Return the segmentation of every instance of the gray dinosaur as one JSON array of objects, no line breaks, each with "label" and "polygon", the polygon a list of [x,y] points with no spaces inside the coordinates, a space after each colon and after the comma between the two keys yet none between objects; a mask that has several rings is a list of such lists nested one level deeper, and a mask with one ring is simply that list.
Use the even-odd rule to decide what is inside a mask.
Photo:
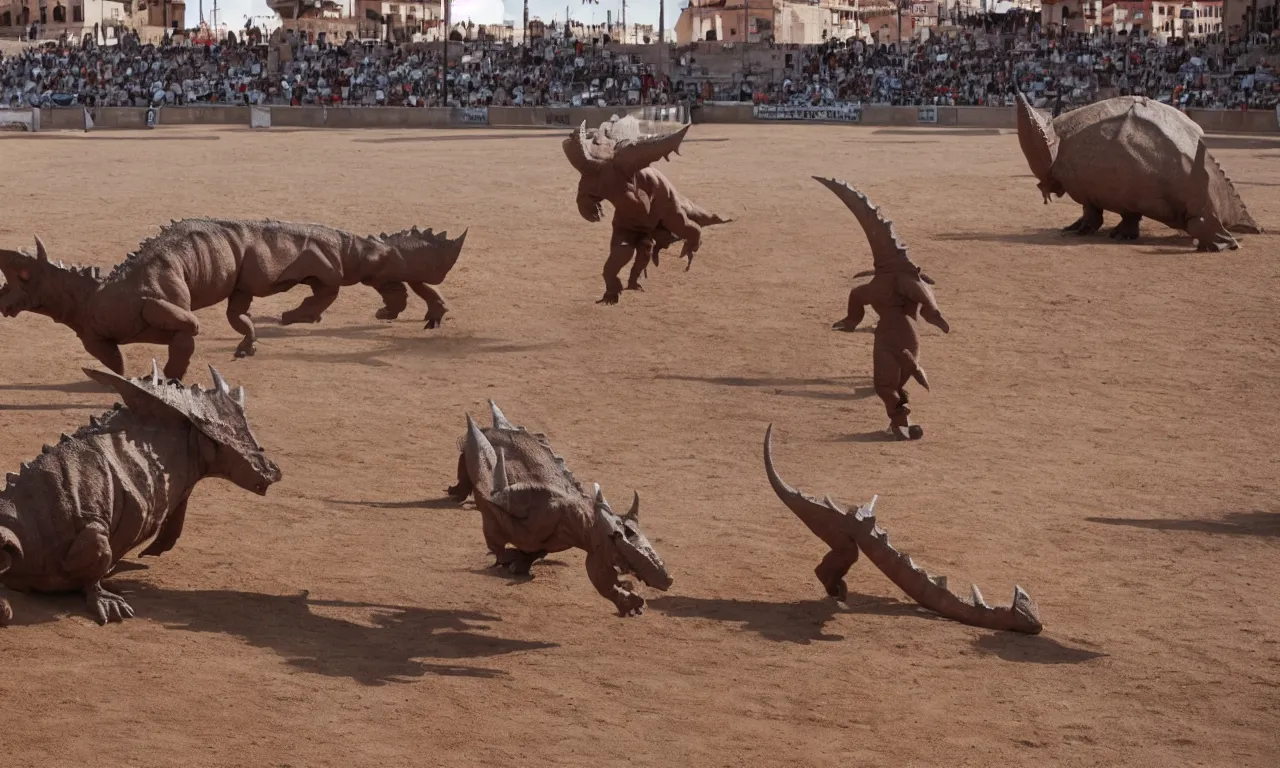
[{"label": "gray dinosaur", "polygon": [[[49,447],[16,474],[9,474],[0,497],[0,583],[14,590],[39,592],[82,591],[90,611],[99,623],[133,617],[133,611],[123,598],[104,589],[101,582],[127,553],[154,537],[142,556],[157,556],[172,548],[182,533],[189,497],[196,484],[205,477],[221,477],[262,496],[282,475],[258,443],[246,420],[244,388],[234,389],[212,368],[214,387],[208,390],[162,379],[153,360],[152,375],[134,379],[85,368],[90,378],[114,388],[125,402]],[[13,618],[10,603],[0,598],[0,624]]]},{"label": "gray dinosaur", "polygon": [[1090,104],[1050,120],[1034,109],[1021,93],[1017,113],[1019,142],[1047,205],[1051,195],[1067,195],[1084,208],[1081,217],[1063,230],[1085,236],[1097,232],[1103,224],[1103,211],[1113,211],[1123,218],[1110,234],[1113,239],[1136,240],[1141,219],[1145,216],[1175,229],[1184,230],[1196,240],[1198,251],[1218,251],[1239,247],[1231,232],[1257,233],[1261,231],[1217,161],[1208,152],[1201,127],[1177,109],[1140,96],[1122,96]]},{"label": "gray dinosaur", "polygon": [[988,606],[976,585],[972,585],[970,599],[966,601],[950,591],[944,575],[931,575],[915,564],[912,558],[890,546],[886,532],[878,527],[874,511],[875,498],[868,504],[851,512],[828,497],[820,501],[797,490],[782,480],[774,468],[771,450],[772,424],[765,433],[764,462],[770,484],[781,501],[817,536],[832,549],[814,570],[828,595],[843,602],[848,595],[844,577],[862,552],[892,581],[917,603],[947,618],[966,624],[984,628],[1038,634],[1043,628],[1036,605],[1025,591],[1016,585],[1011,606]]},{"label": "gray dinosaur", "polygon": [[43,243],[36,237],[36,256],[0,249],[0,267],[7,280],[0,307],[9,317],[23,310],[44,314],[75,331],[86,350],[116,374],[125,374],[120,345],[135,343],[167,344],[170,350],[164,372],[167,378],[181,379],[193,354],[200,324],[194,312],[226,300],[228,322],[244,336],[235,353],[238,358],[256,353],[257,333],[248,312],[253,299],[285,292],[300,284],[310,287],[313,294],[282,315],[282,324],[319,322],[324,311],[335,301],[341,287],[360,283],[374,287],[384,298],[385,306],[376,313],[379,319],[394,319],[407,305],[406,283],[428,302],[427,328],[437,327],[447,310],[442,296],[431,286],[440,284],[457,260],[467,233],[452,241],[444,235],[415,228],[388,235],[364,237],[319,225],[266,221],[191,219],[171,223],[103,277],[96,268],[71,267],[50,260]]},{"label": "gray dinosaur", "polygon": [[602,596],[614,603],[620,616],[639,615],[646,604],[630,581],[619,581],[619,574],[633,574],[649,586],[665,592],[673,582],[666,567],[639,527],[639,497],[636,493],[631,509],[624,515],[615,514],[597,484],[589,495],[550,447],[547,437],[511,424],[491,400],[492,426],[483,430],[467,415],[467,427],[458,464],[458,483],[446,491],[460,503],[472,494],[482,517],[483,536],[498,565],[515,574],[528,574],[533,563],[547,554],[577,548],[587,552],[586,568],[592,584]]}]

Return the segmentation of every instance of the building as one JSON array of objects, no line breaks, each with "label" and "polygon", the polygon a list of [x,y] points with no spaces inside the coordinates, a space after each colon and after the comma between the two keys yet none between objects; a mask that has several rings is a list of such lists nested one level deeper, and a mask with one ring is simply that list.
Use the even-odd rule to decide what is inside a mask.
[{"label": "building", "polygon": [[186,3],[182,0],[0,0],[0,32],[11,34],[24,34],[31,25],[40,23],[40,38],[53,39],[65,34],[77,38],[94,31],[95,25],[104,30],[118,27],[139,28],[182,28],[185,24]]},{"label": "building", "polygon": [[1148,36],[1162,43],[1177,39],[1202,39],[1225,31],[1225,12],[1223,0],[1159,0],[1125,1],[1109,3],[1104,0],[1044,0],[1044,22],[1063,26],[1071,31],[1082,34],[1119,34]]},{"label": "building", "polygon": [[863,36],[868,33],[863,11],[856,0],[815,0],[811,2],[798,2],[794,0],[690,0],[690,4],[683,9],[674,27],[676,42],[681,45],[704,41],[733,42],[773,42],[781,44],[817,44],[833,38],[845,39]]}]

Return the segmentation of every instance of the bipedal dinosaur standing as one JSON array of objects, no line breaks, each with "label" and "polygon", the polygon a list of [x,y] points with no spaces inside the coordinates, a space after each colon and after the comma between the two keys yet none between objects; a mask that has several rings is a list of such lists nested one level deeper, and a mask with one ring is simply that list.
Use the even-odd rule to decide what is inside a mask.
[{"label": "bipedal dinosaur standing", "polygon": [[1137,240],[1143,216],[1175,229],[1184,230],[1196,240],[1199,252],[1239,248],[1231,232],[1256,233],[1261,232],[1227,175],[1205,147],[1203,129],[1180,110],[1144,97],[1121,96],[1090,104],[1050,120],[1034,109],[1023,94],[1018,95],[1018,139],[1046,205],[1052,195],[1067,195],[1083,208],[1082,216],[1063,231],[1090,236],[1102,227],[1104,210],[1119,214],[1122,220],[1109,234],[1115,240]]},{"label": "bipedal dinosaur standing", "polygon": [[599,593],[614,604],[620,616],[639,615],[646,603],[630,581],[619,581],[619,574],[632,574],[651,587],[665,592],[673,582],[664,564],[638,526],[639,498],[636,493],[630,511],[620,516],[613,512],[597,484],[589,495],[550,447],[547,437],[511,424],[491,400],[492,427],[483,430],[469,417],[458,465],[458,483],[446,491],[460,503],[473,494],[480,513],[485,543],[496,558],[495,565],[519,575],[528,575],[533,563],[550,553],[576,548],[587,551],[586,568],[590,580]]},{"label": "bipedal dinosaur standing", "polygon": [[[44,592],[83,591],[90,612],[100,624],[134,616],[126,600],[104,589],[101,582],[127,553],[155,536],[143,556],[157,556],[172,548],[182,533],[190,493],[203,477],[220,477],[262,496],[282,475],[258,443],[246,420],[244,388],[234,389],[212,368],[214,387],[208,390],[162,380],[154,361],[151,375],[132,380],[86,368],[89,377],[116,390],[125,402],[49,447],[17,474],[7,474],[5,489],[0,494],[0,583],[14,590]],[[10,604],[0,597],[0,624],[13,618]]]},{"label": "bipedal dinosaur standing", "polygon": [[843,181],[813,177],[833,191],[857,218],[870,244],[875,268],[869,272],[858,273],[855,278],[872,276],[872,281],[854,287],[849,294],[847,316],[833,325],[834,330],[853,332],[865,317],[864,306],[871,305],[879,317],[874,335],[873,358],[873,376],[875,391],[884,403],[893,434],[900,439],[920,439],[923,435],[922,427],[910,423],[909,397],[904,387],[912,377],[927,390],[929,386],[924,370],[919,364],[919,337],[912,321],[918,315],[948,334],[950,326],[941,314],[930,286],[934,283],[908,256],[906,245],[897,237],[892,221],[885,219],[868,198]]},{"label": "bipedal dinosaur standing", "polygon": [[663,174],[650,165],[677,152],[689,128],[657,136],[643,136],[637,119],[629,116],[621,118],[616,116],[589,133],[584,122],[562,144],[569,161],[581,175],[577,193],[577,207],[584,219],[593,223],[603,220],[603,201],[608,200],[614,207],[610,253],[604,267],[605,295],[596,303],[617,304],[623,289],[619,274],[623,267],[634,258],[627,290],[643,290],[638,281],[650,262],[658,266],[660,252],[674,243],[683,241],[682,258],[688,258],[687,272],[701,244],[701,227],[731,222],[700,207],[680,194]]},{"label": "bipedal dinosaur standing", "polygon": [[765,433],[764,462],[770,484],[781,501],[817,536],[832,549],[814,571],[829,596],[844,603],[848,590],[844,577],[858,559],[860,550],[892,581],[918,604],[951,620],[983,628],[1038,634],[1043,628],[1036,605],[1027,592],[1016,584],[1012,604],[1006,607],[989,607],[975,583],[968,602],[948,590],[946,575],[931,575],[916,565],[912,558],[889,544],[887,533],[877,525],[874,510],[876,496],[866,505],[851,512],[828,497],[820,501],[797,490],[783,481],[774,468],[771,451],[772,424]]},{"label": "bipedal dinosaur standing", "polygon": [[164,369],[166,377],[180,380],[187,369],[201,325],[193,312],[226,300],[228,322],[244,337],[236,351],[237,358],[256,354],[258,335],[248,312],[253,299],[282,293],[302,284],[311,288],[313,294],[282,315],[282,324],[319,322],[324,311],[335,301],[341,287],[359,283],[375,287],[386,302],[376,317],[393,320],[407,305],[405,282],[428,301],[427,328],[437,327],[447,310],[441,294],[430,286],[440,284],[457,260],[467,233],[452,241],[444,235],[415,228],[390,235],[364,237],[319,225],[266,221],[186,219],[163,228],[104,277],[96,268],[71,267],[52,261],[37,236],[35,257],[16,251],[0,251],[0,267],[8,279],[0,304],[6,315],[32,310],[76,331],[85,349],[112,371],[124,375],[121,344],[146,343],[169,345],[169,356]]}]

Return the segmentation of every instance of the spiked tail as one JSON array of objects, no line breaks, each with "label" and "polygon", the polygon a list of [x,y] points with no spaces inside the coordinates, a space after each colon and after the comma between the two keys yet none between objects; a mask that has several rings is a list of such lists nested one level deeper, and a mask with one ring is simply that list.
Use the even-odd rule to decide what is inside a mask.
[{"label": "spiked tail", "polygon": [[[1035,603],[1021,587],[1016,587],[1011,606],[988,607],[975,585],[967,602],[948,590],[946,576],[931,575],[917,565],[911,557],[893,548],[888,541],[888,534],[876,524],[874,501],[852,512],[826,497],[821,501],[789,486],[778,476],[771,460],[771,426],[766,434],[764,447],[766,470],[771,484],[779,498],[828,544],[840,544],[840,536],[852,538],[856,545],[884,574],[918,604],[949,619],[977,627],[1037,634],[1043,629]],[[842,564],[846,570],[856,558],[844,557]],[[820,577],[828,563],[825,559],[818,569]]]}]

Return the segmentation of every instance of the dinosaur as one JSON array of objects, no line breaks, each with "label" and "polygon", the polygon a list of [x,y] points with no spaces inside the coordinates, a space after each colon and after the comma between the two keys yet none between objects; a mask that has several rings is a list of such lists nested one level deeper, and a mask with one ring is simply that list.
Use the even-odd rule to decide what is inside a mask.
[{"label": "dinosaur", "polygon": [[458,258],[467,233],[452,241],[443,234],[415,229],[365,238],[319,225],[264,221],[188,219],[170,223],[104,276],[95,268],[75,267],[52,261],[38,236],[35,257],[16,251],[0,251],[0,265],[4,265],[7,294],[0,302],[7,313],[23,309],[46,315],[76,331],[85,349],[115,374],[125,374],[120,344],[143,343],[168,344],[169,356],[164,371],[167,378],[181,379],[193,353],[200,326],[195,311],[227,300],[226,315],[233,329],[244,335],[235,357],[255,355],[258,335],[248,312],[253,298],[283,293],[302,283],[313,291],[297,308],[282,313],[282,324],[315,323],[337,297],[340,287],[360,283],[372,286],[383,296],[385,306],[375,316],[393,320],[407,305],[405,282],[428,301],[427,328],[438,327],[447,309],[440,293],[430,286],[441,283]]},{"label": "dinosaur", "polygon": [[1115,240],[1134,240],[1139,237],[1141,218],[1146,217],[1188,233],[1197,243],[1197,251],[1219,251],[1239,248],[1231,232],[1261,233],[1225,172],[1204,146],[1204,130],[1180,110],[1144,97],[1121,96],[1090,104],[1050,120],[1034,109],[1025,96],[1019,93],[1017,114],[1018,140],[1046,204],[1052,195],[1067,195],[1083,207],[1082,216],[1063,231],[1088,236],[1102,228],[1104,210],[1118,213],[1122,220],[1109,234]]},{"label": "dinosaur", "polygon": [[772,428],[771,424],[765,433],[764,462],[769,481],[778,498],[819,538],[831,548],[814,571],[830,597],[845,603],[848,591],[844,577],[859,558],[859,551],[866,554],[876,567],[918,604],[946,618],[976,627],[1039,634],[1043,629],[1037,606],[1026,591],[1016,584],[1011,605],[994,607],[987,605],[976,584],[971,587],[970,599],[966,601],[948,590],[946,575],[931,575],[916,565],[912,558],[890,546],[886,532],[878,526],[874,510],[876,496],[866,505],[851,511],[828,497],[820,501],[797,490],[782,480],[774,467],[771,448]]},{"label": "dinosaur", "polygon": [[[159,556],[173,547],[182,533],[189,497],[196,484],[205,477],[220,477],[262,496],[282,475],[258,443],[247,422],[243,387],[232,390],[222,376],[211,367],[214,387],[208,390],[162,379],[154,360],[151,374],[134,379],[85,368],[88,377],[117,391],[124,403],[44,449],[32,462],[23,464],[19,474],[8,474],[0,500],[0,583],[14,590],[44,592],[83,591],[89,611],[101,625],[135,615],[125,599],[104,589],[102,581],[126,554],[153,537],[142,556]],[[0,597],[0,617],[5,623],[13,617],[10,604]]]},{"label": "dinosaur", "polygon": [[601,221],[604,215],[602,202],[608,200],[614,207],[610,253],[604,267],[605,295],[596,303],[617,304],[624,286],[618,276],[622,268],[634,258],[627,290],[643,290],[638,280],[651,261],[656,267],[659,263],[661,250],[683,240],[682,258],[688,258],[688,270],[701,244],[701,227],[727,223],[731,221],[699,207],[680,194],[663,174],[650,165],[677,152],[690,126],[662,135],[643,135],[639,121],[630,116],[620,118],[616,116],[589,133],[585,121],[563,142],[563,149],[569,161],[581,175],[577,193],[577,207],[583,218],[592,223]]},{"label": "dinosaur", "polygon": [[491,400],[492,427],[482,430],[468,414],[466,435],[461,441],[457,483],[446,492],[460,503],[472,495],[481,514],[484,539],[498,566],[516,575],[529,575],[532,564],[548,554],[575,548],[587,551],[586,568],[591,583],[602,596],[614,603],[620,616],[639,615],[646,603],[631,581],[619,581],[619,574],[632,574],[652,588],[666,591],[673,582],[664,564],[639,527],[639,496],[636,492],[630,510],[620,517],[611,509],[598,484],[589,495],[551,448],[547,436],[513,425]]},{"label": "dinosaur", "polygon": [[919,364],[919,337],[911,320],[919,316],[948,334],[950,327],[939,309],[931,287],[935,282],[909,259],[906,245],[898,238],[892,221],[885,218],[866,196],[842,181],[814,176],[816,180],[833,191],[857,218],[869,241],[875,270],[856,273],[855,278],[872,276],[872,281],[854,287],[849,294],[847,316],[833,324],[833,330],[853,332],[863,320],[866,305],[871,305],[880,318],[874,332],[873,359],[874,390],[884,403],[890,422],[890,430],[898,439],[919,439],[924,436],[922,426],[910,424],[909,398],[904,386],[912,377],[927,390],[929,386],[926,374]]}]

